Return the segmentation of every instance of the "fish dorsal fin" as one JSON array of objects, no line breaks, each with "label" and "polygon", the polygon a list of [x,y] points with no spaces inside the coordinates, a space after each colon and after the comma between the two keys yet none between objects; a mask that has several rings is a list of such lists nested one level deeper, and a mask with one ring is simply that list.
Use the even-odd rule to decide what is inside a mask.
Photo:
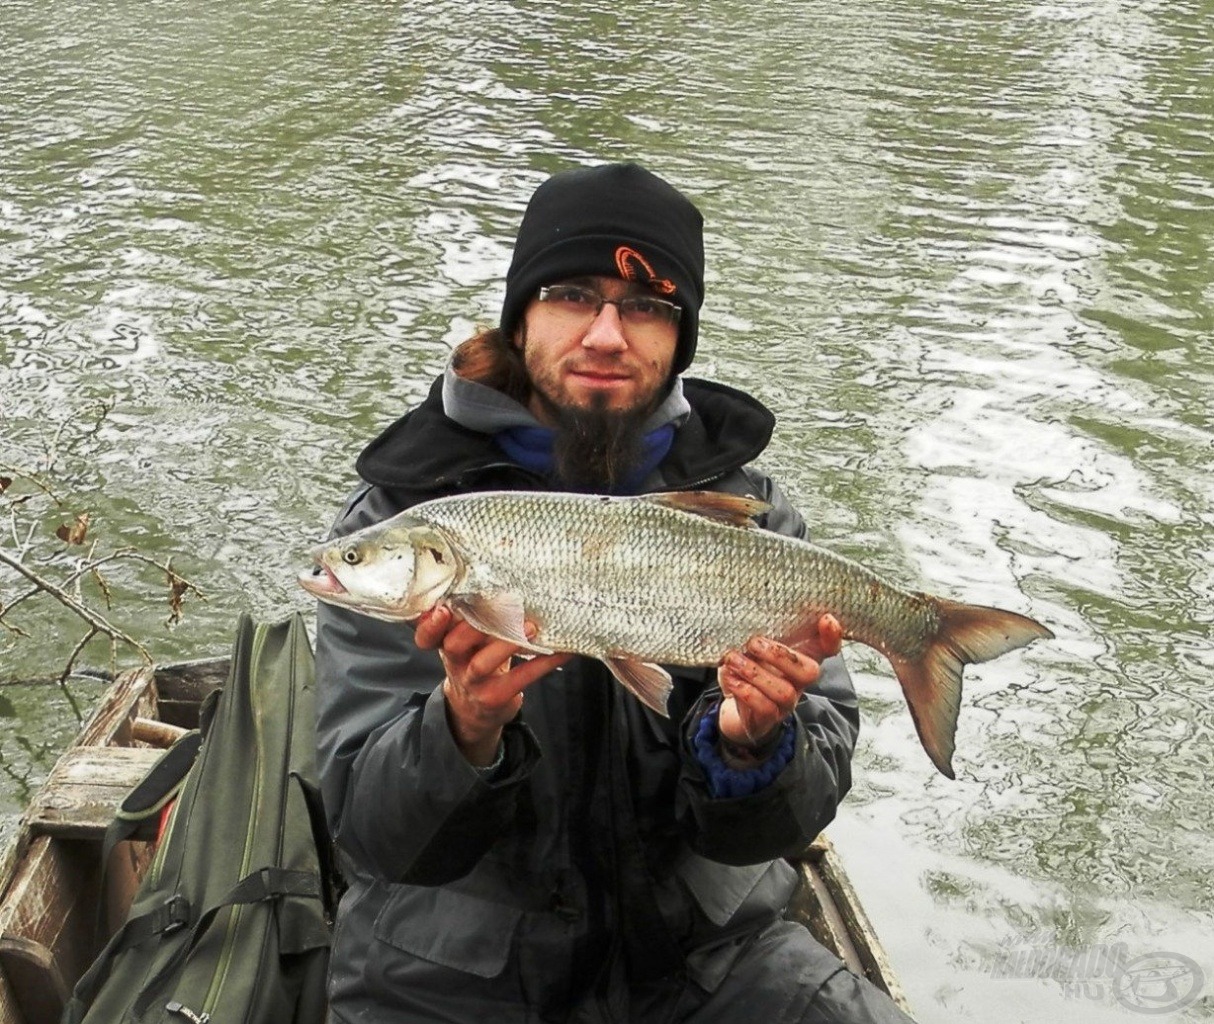
[{"label": "fish dorsal fin", "polygon": [[678,491],[656,493],[645,496],[645,500],[692,514],[699,515],[731,526],[754,528],[753,518],[772,509],[770,504],[755,498],[719,492],[705,491]]}]

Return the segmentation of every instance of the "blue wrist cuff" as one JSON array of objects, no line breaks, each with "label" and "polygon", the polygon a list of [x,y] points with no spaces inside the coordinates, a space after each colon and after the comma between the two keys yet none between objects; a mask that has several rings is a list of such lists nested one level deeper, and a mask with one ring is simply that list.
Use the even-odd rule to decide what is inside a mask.
[{"label": "blue wrist cuff", "polygon": [[791,719],[785,721],[779,743],[773,754],[764,762],[751,769],[743,770],[729,768],[720,757],[719,749],[718,704],[703,715],[692,740],[697,759],[707,776],[710,795],[715,798],[732,798],[749,796],[767,787],[793,758],[795,742],[795,729]]}]

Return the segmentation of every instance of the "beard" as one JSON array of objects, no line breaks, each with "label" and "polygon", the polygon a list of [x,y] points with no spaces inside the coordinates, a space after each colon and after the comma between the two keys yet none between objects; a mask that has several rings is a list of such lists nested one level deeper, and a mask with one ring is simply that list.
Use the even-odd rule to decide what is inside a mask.
[{"label": "beard", "polygon": [[[591,395],[587,404],[578,404],[562,384],[562,366],[547,359],[544,351],[532,352],[527,343],[527,323],[523,321],[512,344],[520,356],[529,384],[528,406],[541,422],[551,426],[554,432],[552,478],[556,485],[570,491],[585,493],[616,493],[628,486],[642,469],[646,453],[644,426],[651,413],[660,405],[669,386],[659,375],[654,375],[650,385],[637,395],[633,406],[620,409],[611,409],[612,398],[606,394]],[[673,347],[667,358],[666,377],[670,376],[669,360],[673,358]]]},{"label": "beard", "polygon": [[644,453],[644,426],[651,409],[648,405],[642,408],[618,411],[607,408],[607,396],[598,396],[587,408],[553,406],[550,410],[555,426],[553,453],[553,475],[558,485],[573,492],[617,492],[635,476],[642,466]]}]

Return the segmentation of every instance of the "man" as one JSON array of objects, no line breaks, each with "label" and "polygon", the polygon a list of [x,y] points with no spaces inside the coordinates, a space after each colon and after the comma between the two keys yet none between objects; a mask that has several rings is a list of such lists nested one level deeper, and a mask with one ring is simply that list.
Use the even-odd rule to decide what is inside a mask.
[{"label": "man", "polygon": [[[781,857],[797,853],[829,822],[848,787],[858,715],[835,620],[824,616],[815,641],[797,651],[757,636],[715,669],[675,669],[669,720],[655,715],[614,683],[599,662],[560,654],[519,660],[515,646],[479,632],[440,606],[408,630],[323,604],[318,610],[319,732],[321,771],[329,818],[350,878],[335,936],[330,992],[334,1019],[342,1022],[731,1021],[880,1021],[908,1019],[871,986],[852,977],[799,926],[781,920],[795,875]],[[773,506],[760,525],[801,537],[805,525],[771,481],[747,465],[769,441],[774,417],[754,399],[725,386],[682,379],[696,348],[704,268],[701,214],[678,190],[634,164],[558,173],[536,191],[522,220],[508,277],[500,326],[462,344],[424,402],[376,439],[357,460],[362,486],[337,521],[343,534],[440,495],[492,489],[549,489],[617,493],[707,488],[759,496]]]}]

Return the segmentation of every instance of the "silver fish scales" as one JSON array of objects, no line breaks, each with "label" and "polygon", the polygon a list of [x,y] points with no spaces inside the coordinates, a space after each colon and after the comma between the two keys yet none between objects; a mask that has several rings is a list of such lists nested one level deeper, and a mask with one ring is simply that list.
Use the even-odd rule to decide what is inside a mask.
[{"label": "silver fish scales", "polygon": [[[923,745],[938,768],[950,777],[963,664],[984,661],[1052,633],[1034,620],[1003,610],[963,604],[900,589],[855,562],[812,544],[758,529],[751,518],[768,508],[760,501],[712,492],[687,492],[620,498],[541,492],[484,492],[431,501],[313,551],[318,568],[301,576],[301,584],[324,600],[384,619],[413,620],[442,600],[478,629],[537,652],[568,651],[602,659],[618,680],[645,703],[663,714],[671,678],[660,665],[712,665],[756,633],[796,646],[808,640],[823,613],[835,615],[846,638],[874,647],[889,659],[903,688]],[[529,641],[522,632],[525,619],[539,628]]]}]

